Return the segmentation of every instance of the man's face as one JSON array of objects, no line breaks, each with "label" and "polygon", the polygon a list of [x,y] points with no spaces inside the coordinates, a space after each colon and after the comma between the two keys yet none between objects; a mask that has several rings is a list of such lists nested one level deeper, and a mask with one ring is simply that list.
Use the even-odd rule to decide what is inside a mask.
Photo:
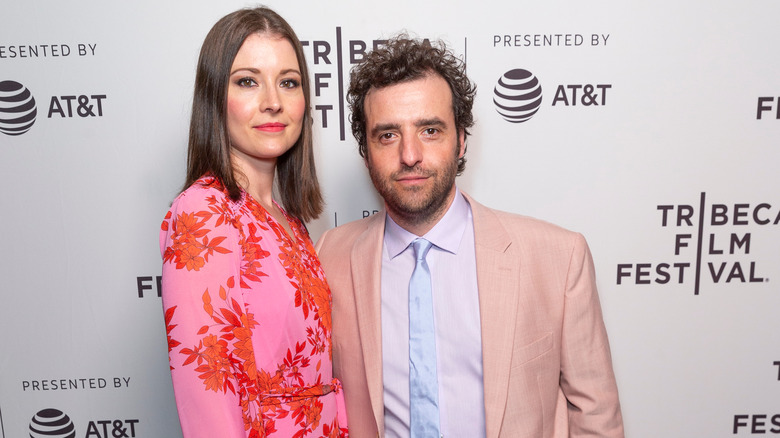
[{"label": "man's face", "polygon": [[364,102],[366,118],[367,152],[366,162],[373,184],[384,199],[389,213],[393,219],[405,228],[427,224],[424,228],[426,232],[443,216],[453,199],[458,158],[464,154],[464,133],[456,128],[452,106],[452,93],[446,81],[440,75],[430,74],[422,78],[369,91]]}]

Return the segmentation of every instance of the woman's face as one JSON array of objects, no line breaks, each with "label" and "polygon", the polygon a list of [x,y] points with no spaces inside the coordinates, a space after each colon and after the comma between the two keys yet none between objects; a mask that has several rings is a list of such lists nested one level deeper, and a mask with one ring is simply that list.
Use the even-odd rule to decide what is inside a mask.
[{"label": "woman's face", "polygon": [[275,163],[276,159],[290,149],[300,136],[306,104],[302,87],[302,76],[293,46],[287,39],[271,34],[251,34],[243,43],[233,62],[230,73],[227,97],[227,124],[231,145],[231,151],[239,166],[255,166],[261,163]]}]

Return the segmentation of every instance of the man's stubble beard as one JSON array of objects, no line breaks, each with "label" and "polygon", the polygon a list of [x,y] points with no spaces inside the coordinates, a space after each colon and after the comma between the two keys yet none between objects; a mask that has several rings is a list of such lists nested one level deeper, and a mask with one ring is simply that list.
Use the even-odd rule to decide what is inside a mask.
[{"label": "man's stubble beard", "polygon": [[[369,173],[374,186],[384,200],[388,211],[396,222],[404,222],[408,224],[421,225],[440,218],[448,206],[449,196],[454,189],[455,179],[457,174],[458,158],[457,153],[451,163],[439,172],[425,169],[420,169],[418,164],[412,168],[406,167],[390,175],[389,179],[385,179],[376,173],[369,160]],[[400,176],[406,174],[423,175],[433,179],[434,183],[430,189],[418,187],[414,187],[406,190],[393,188],[393,181]]]}]

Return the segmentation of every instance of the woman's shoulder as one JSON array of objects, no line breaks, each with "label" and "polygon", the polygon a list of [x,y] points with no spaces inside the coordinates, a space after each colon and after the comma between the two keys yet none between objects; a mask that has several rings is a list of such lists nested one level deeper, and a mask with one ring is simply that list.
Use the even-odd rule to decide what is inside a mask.
[{"label": "woman's shoulder", "polygon": [[203,176],[193,183],[178,195],[172,204],[171,211],[197,211],[206,209],[210,206],[214,205],[227,206],[232,204],[223,186],[216,178],[209,176]]}]

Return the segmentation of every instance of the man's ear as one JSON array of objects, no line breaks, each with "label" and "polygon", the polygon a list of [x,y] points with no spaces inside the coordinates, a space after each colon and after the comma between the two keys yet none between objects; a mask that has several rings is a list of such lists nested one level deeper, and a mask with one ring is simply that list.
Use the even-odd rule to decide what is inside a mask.
[{"label": "man's ear", "polygon": [[466,129],[463,128],[459,129],[458,139],[459,143],[459,149],[458,158],[462,158],[464,155],[466,151],[465,140],[465,130]]}]

